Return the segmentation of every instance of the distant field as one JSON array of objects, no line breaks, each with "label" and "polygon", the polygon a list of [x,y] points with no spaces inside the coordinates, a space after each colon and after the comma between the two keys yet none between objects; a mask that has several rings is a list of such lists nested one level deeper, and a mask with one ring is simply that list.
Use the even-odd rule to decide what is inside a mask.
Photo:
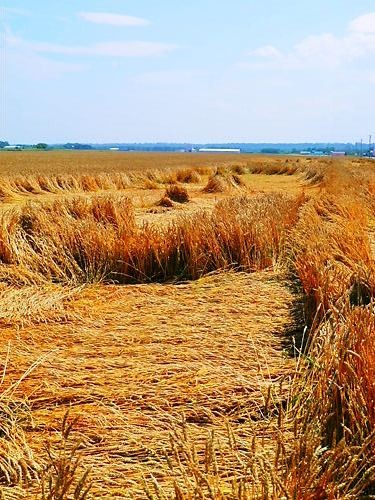
[{"label": "distant field", "polygon": [[325,164],[332,160],[328,158],[312,158],[247,154],[216,154],[194,153],[158,153],[83,151],[0,151],[0,175],[28,175],[37,173],[44,174],[106,173],[121,172],[147,171],[165,169],[203,168],[222,167],[237,165],[243,165],[258,166],[260,171],[265,167],[274,165],[278,168],[287,161],[292,165]]},{"label": "distant field", "polygon": [[374,334],[375,264],[374,260],[375,164],[366,160],[272,156],[96,152],[1,152],[0,157],[0,403],[0,498],[45,500],[145,498],[159,500],[247,500],[293,498],[303,500],[372,498],[375,494],[375,363]]},{"label": "distant field", "polygon": [[112,152],[90,151],[47,151],[43,152],[35,151],[18,151],[8,152],[0,152],[0,175],[19,174],[32,174],[36,172],[45,174],[66,173],[70,174],[79,172],[83,173],[114,172],[122,172],[171,168],[205,167],[214,165],[245,164],[249,161],[249,155],[204,154],[162,153]]}]

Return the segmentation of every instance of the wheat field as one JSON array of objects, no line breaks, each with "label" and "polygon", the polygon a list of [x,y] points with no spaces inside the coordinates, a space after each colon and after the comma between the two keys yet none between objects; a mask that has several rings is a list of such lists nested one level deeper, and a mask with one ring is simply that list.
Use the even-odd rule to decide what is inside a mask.
[{"label": "wheat field", "polygon": [[351,499],[375,497],[375,370],[374,262],[375,166],[371,160],[244,155],[160,154],[85,152],[1,152],[0,157],[0,269],[1,377],[0,490],[3,498],[25,498],[46,500],[139,498],[191,500],[196,499]]}]

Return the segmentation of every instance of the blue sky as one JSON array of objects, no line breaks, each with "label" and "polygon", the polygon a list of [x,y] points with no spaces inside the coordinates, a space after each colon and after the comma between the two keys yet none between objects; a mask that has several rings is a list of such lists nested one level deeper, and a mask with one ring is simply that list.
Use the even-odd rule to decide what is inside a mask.
[{"label": "blue sky", "polygon": [[38,0],[0,0],[1,32],[0,50],[1,64],[0,137],[12,142],[60,142],[71,141],[94,142],[255,142],[356,141],[375,133],[375,0],[270,0],[261,2],[257,0],[192,0],[185,2],[166,0],[69,0],[49,2]]}]

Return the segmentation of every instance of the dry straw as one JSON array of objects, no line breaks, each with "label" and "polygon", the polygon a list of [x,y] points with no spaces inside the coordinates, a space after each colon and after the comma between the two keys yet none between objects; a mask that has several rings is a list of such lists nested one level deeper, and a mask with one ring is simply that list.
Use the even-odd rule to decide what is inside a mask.
[{"label": "dry straw", "polygon": [[[306,185],[319,185],[320,193],[292,198],[275,194],[230,197],[218,203],[213,210],[174,218],[168,225],[137,224],[132,203],[117,190],[125,189],[126,179],[112,174],[95,175],[10,177],[1,182],[2,197],[38,197],[42,193],[57,193],[66,190],[79,195],[3,210],[0,225],[0,276],[2,283],[4,338],[16,338],[21,324],[26,323],[14,360],[6,361],[7,372],[16,380],[39,355],[56,348],[60,354],[41,366],[38,376],[48,382],[41,386],[35,373],[22,380],[31,403],[33,416],[55,429],[68,404],[79,414],[84,446],[83,465],[92,465],[95,497],[133,492],[135,497],[191,499],[339,499],[371,498],[375,495],[374,330],[374,261],[368,233],[368,216],[374,214],[374,168],[366,163],[264,159],[259,166],[246,165],[247,171],[275,174],[297,173]],[[14,484],[21,489],[36,473],[10,392],[3,390],[1,397],[3,425],[1,440],[0,479],[8,488]],[[304,297],[305,335],[300,340],[298,326],[304,326],[301,316],[291,317],[298,299],[277,276],[264,269],[287,270]],[[77,484],[84,471],[68,449],[66,474],[60,469],[48,480],[51,487]],[[152,183],[191,182],[189,174],[157,170],[146,175],[132,173],[130,183]],[[198,175],[211,175],[211,179],[243,174],[241,166],[221,165],[214,176],[203,166]],[[71,299],[62,285],[104,282]],[[293,335],[295,360],[283,353],[288,331]],[[149,285],[150,282],[196,280],[180,285]],[[35,431],[33,445],[42,460],[40,438]],[[56,453],[49,447],[43,457],[53,465]],[[13,301],[31,309],[24,323],[24,309]],[[139,284],[121,289],[112,283]],[[21,395],[21,384],[17,384],[12,396]],[[35,284],[43,287],[34,299]],[[81,193],[100,191],[92,197]],[[217,270],[236,271],[217,275]],[[46,318],[48,330],[39,322]]]}]

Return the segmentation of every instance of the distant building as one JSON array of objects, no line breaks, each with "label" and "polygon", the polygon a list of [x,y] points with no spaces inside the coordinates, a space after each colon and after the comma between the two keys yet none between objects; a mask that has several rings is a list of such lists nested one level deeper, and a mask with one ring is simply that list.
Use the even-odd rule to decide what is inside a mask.
[{"label": "distant building", "polygon": [[336,157],[339,156],[341,157],[346,155],[346,152],[342,151],[331,151],[331,155]]},{"label": "distant building", "polygon": [[326,154],[322,151],[318,150],[313,150],[309,151],[300,151],[299,155],[310,156],[323,156]]},{"label": "distant building", "polygon": [[111,151],[119,151],[120,148],[118,147],[112,147],[108,149]]},{"label": "distant building", "polygon": [[9,145],[2,148],[5,150],[21,150],[22,148],[21,146],[17,145]]},{"label": "distant building", "polygon": [[201,148],[197,151],[204,153],[237,153],[237,154],[241,152],[241,149],[237,148]]}]

